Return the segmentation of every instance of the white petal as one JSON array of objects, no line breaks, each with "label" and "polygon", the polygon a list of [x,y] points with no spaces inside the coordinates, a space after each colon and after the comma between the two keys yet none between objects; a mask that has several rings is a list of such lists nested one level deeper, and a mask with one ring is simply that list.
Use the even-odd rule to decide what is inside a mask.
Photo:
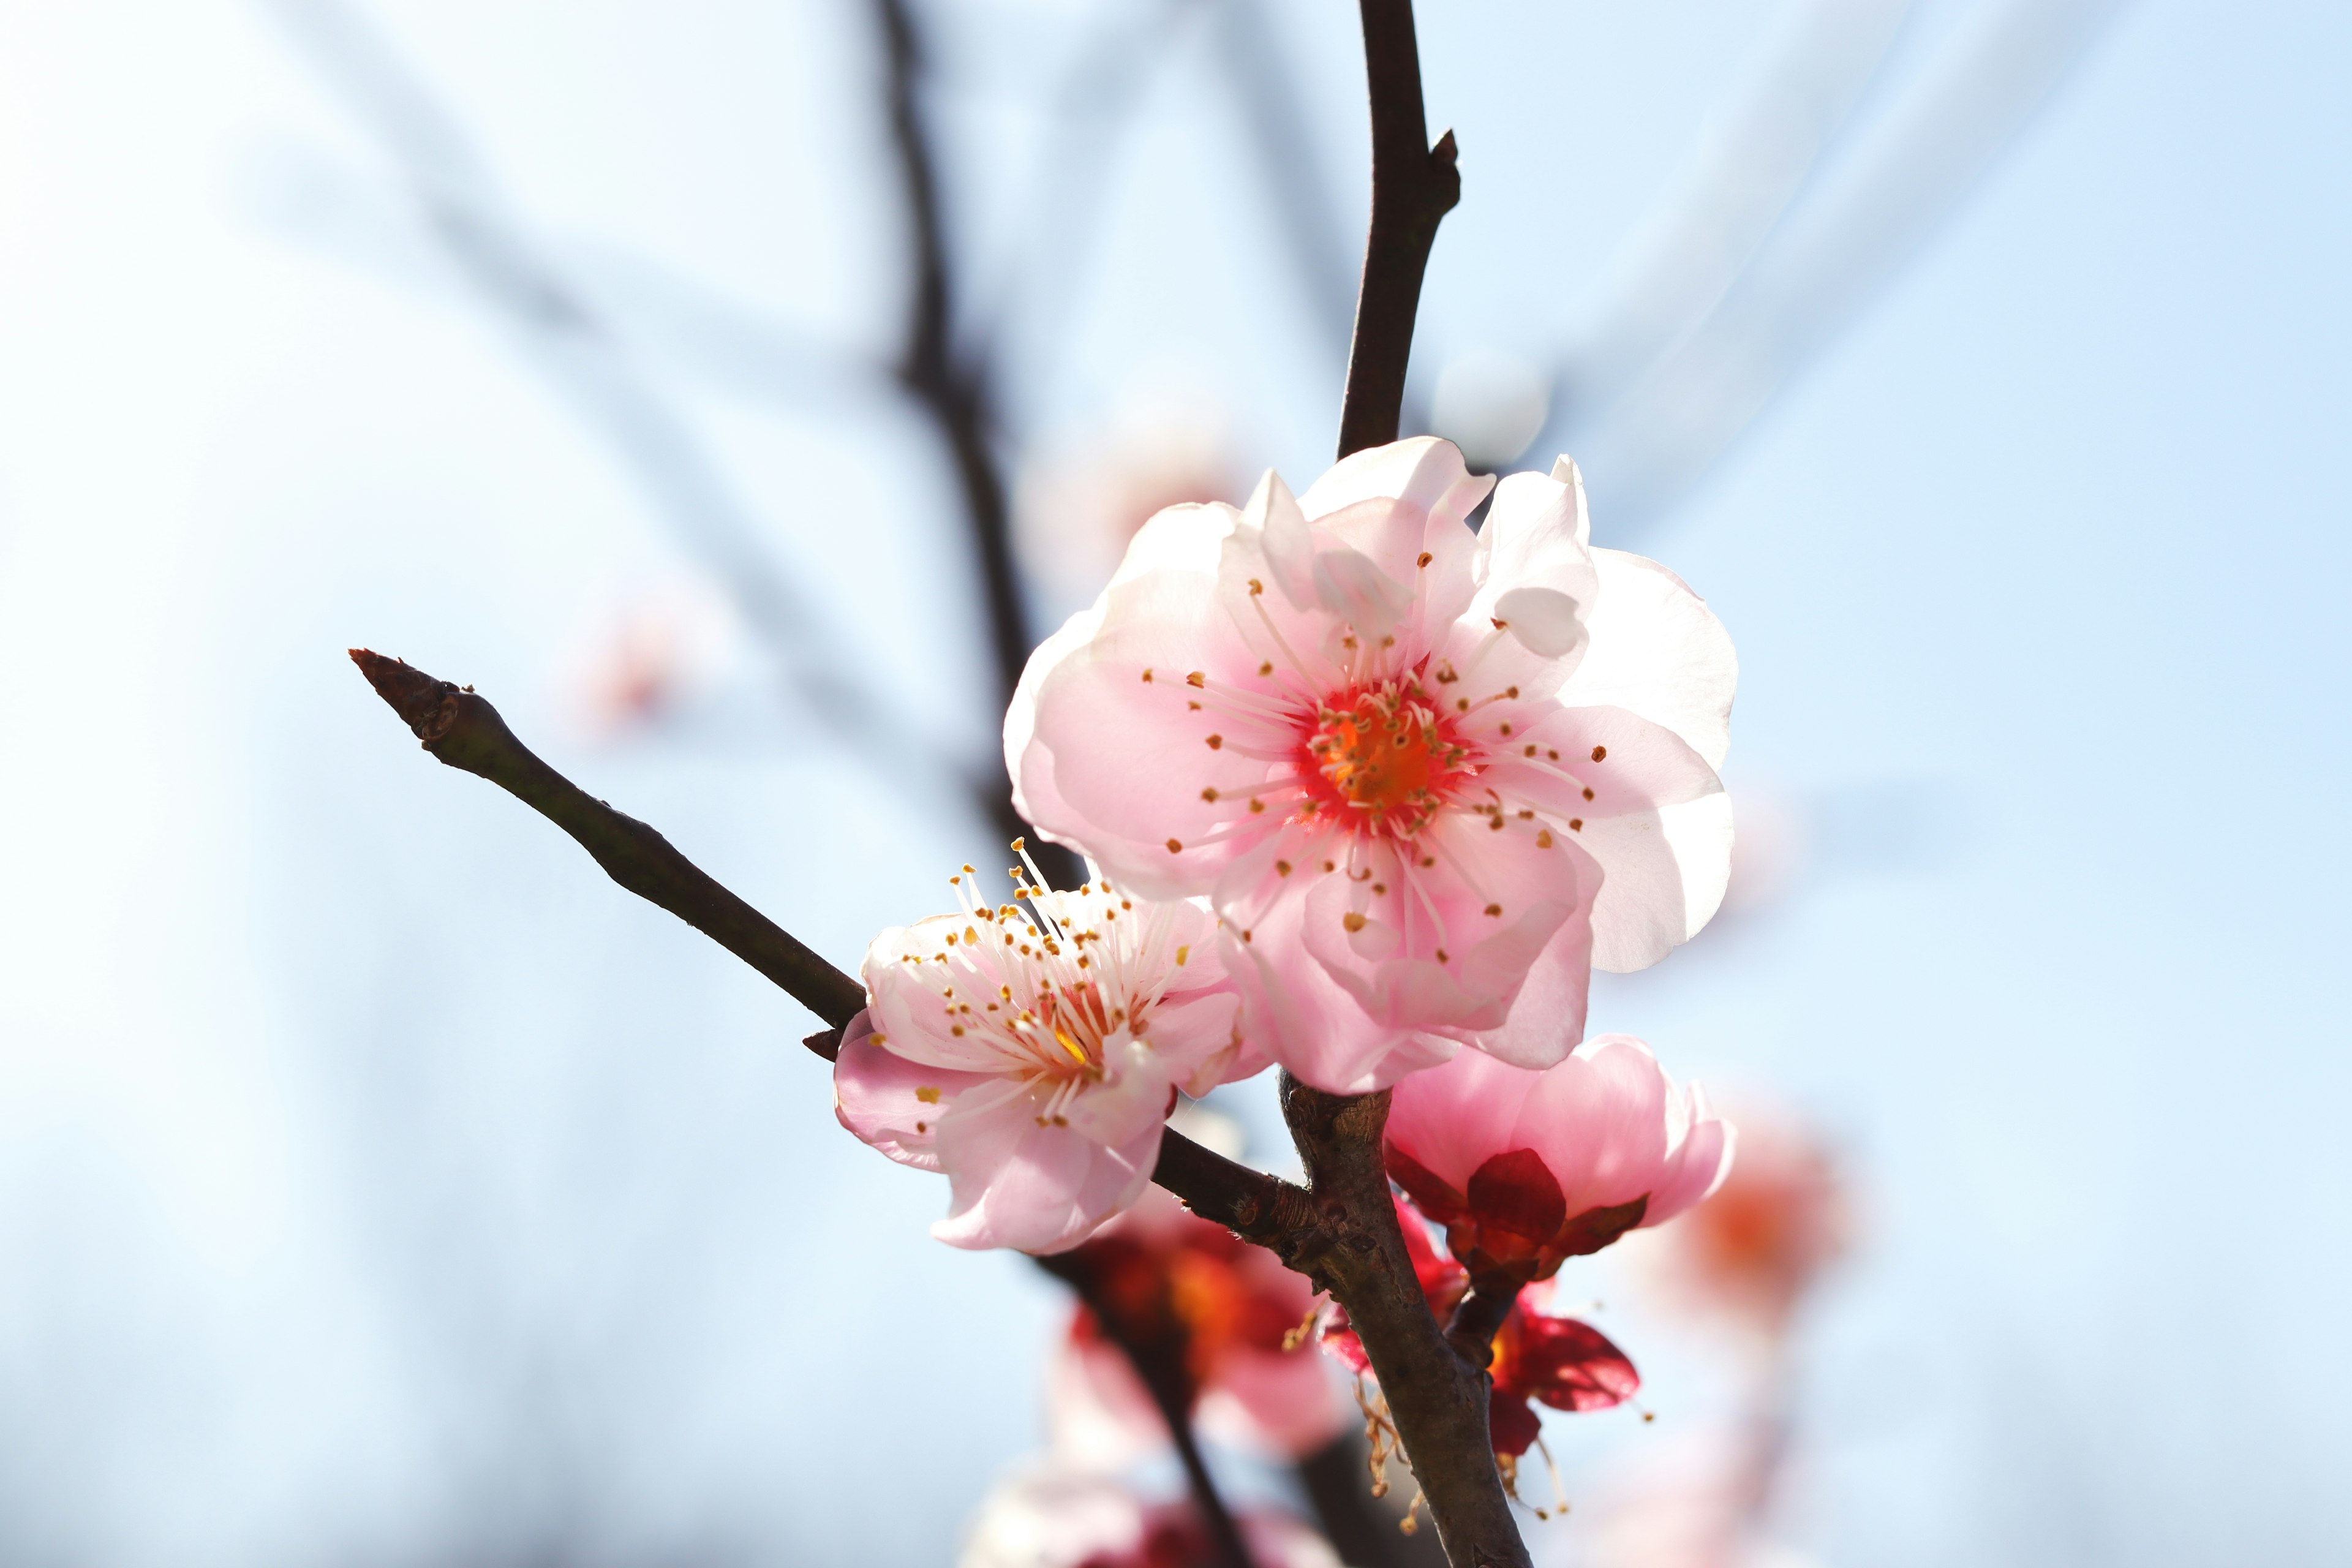
[{"label": "white petal", "polygon": [[1627,973],[1649,966],[1703,928],[1719,908],[1728,878],[1733,826],[1729,796],[1717,792],[1653,812],[1590,821],[1579,837],[1582,847],[1602,865],[1606,876],[1593,909],[1593,966],[1611,973]]},{"label": "white petal", "polygon": [[1324,609],[1354,626],[1364,637],[1376,638],[1388,635],[1411,610],[1413,591],[1382,573],[1369,557],[1350,549],[1318,551],[1314,561],[1315,585]]},{"label": "white petal", "polygon": [[1305,515],[1286,483],[1276,471],[1268,469],[1244,511],[1241,530],[1257,529],[1259,546],[1271,577],[1294,606],[1306,609],[1316,602],[1315,545]]},{"label": "white petal", "polygon": [[1549,476],[1552,480],[1569,488],[1573,495],[1576,536],[1580,543],[1590,544],[1590,521],[1586,492],[1579,466],[1567,455],[1558,457]]},{"label": "white petal", "polygon": [[1548,658],[1562,658],[1575,651],[1586,637],[1579,603],[1569,595],[1551,588],[1528,586],[1510,589],[1495,600],[1495,617],[1504,623],[1510,635],[1534,653]]},{"label": "white petal", "polygon": [[1737,656],[1727,633],[1705,602],[1671,571],[1648,559],[1603,548],[1591,552],[1601,592],[1588,616],[1591,645],[1558,697],[1569,704],[1606,704],[1622,707],[1675,731],[1712,766],[1720,769],[1728,743],[1728,722],[1738,676]]}]

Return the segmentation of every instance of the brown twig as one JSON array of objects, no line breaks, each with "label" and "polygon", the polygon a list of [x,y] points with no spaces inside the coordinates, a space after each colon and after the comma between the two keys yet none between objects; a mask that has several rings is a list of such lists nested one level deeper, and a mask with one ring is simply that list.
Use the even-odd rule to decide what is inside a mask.
[{"label": "brown twig", "polygon": [[[708,934],[832,1026],[804,1042],[828,1062],[837,1054],[840,1031],[866,1003],[863,987],[696,867],[654,828],[589,795],[522,745],[486,698],[371,650],[352,649],[350,655],[377,692],[439,761],[499,784],[571,835],[616,882]],[[1302,1190],[1218,1155],[1172,1130],[1166,1131],[1154,1178],[1200,1214],[1254,1239],[1301,1223],[1307,1196]]]},{"label": "brown twig", "polygon": [[376,690],[440,762],[493,782],[545,816],[580,843],[615,882],[697,927],[835,1027],[845,1024],[866,1005],[863,988],[691,863],[655,829],[588,795],[521,744],[488,701],[471,691],[364,648],[349,654]]},{"label": "brown twig", "polygon": [[1433,148],[1428,142],[1412,0],[1360,0],[1370,92],[1372,153],[1370,220],[1340,422],[1339,456],[1396,440],[1422,283],[1439,223],[1461,198],[1454,137],[1449,130]]},{"label": "brown twig", "polygon": [[1457,1352],[1471,1365],[1483,1370],[1492,1363],[1493,1342],[1517,1300],[1519,1286],[1507,1279],[1498,1282],[1476,1280],[1456,1306],[1446,1326],[1445,1336]]}]

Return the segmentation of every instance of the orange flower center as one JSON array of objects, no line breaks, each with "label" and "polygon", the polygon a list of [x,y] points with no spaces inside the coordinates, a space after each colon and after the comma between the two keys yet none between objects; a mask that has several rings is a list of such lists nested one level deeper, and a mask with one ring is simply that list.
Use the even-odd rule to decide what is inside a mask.
[{"label": "orange flower center", "polygon": [[1454,784],[1475,773],[1467,749],[1416,683],[1391,681],[1339,696],[1323,708],[1304,743],[1309,816],[1332,814],[1363,830],[1411,837],[1427,825]]}]

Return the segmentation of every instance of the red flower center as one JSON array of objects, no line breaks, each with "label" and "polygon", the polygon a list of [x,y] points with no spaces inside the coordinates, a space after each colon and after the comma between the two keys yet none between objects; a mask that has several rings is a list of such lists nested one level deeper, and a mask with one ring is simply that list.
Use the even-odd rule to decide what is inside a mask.
[{"label": "red flower center", "polygon": [[1362,831],[1411,838],[1425,826],[1457,784],[1476,773],[1469,748],[1454,734],[1452,723],[1415,680],[1389,680],[1339,694],[1324,705],[1301,746],[1307,816],[1326,816]]}]

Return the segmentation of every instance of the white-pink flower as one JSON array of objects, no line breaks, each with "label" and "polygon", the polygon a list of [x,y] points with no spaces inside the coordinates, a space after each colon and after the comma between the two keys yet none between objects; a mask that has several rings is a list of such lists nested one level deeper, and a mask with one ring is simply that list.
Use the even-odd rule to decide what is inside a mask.
[{"label": "white-pink flower", "polygon": [[1712,1114],[1696,1084],[1685,1094],[1670,1080],[1643,1043],[1627,1036],[1604,1036],[1579,1046],[1567,1059],[1544,1071],[1528,1071],[1469,1051],[1396,1086],[1385,1133],[1388,1172],[1428,1216],[1446,1226],[1449,1249],[1476,1280],[1524,1282],[1549,1278],[1566,1258],[1595,1252],[1631,1229],[1664,1223],[1698,1204],[1722,1184],[1731,1168],[1736,1136],[1731,1125]]},{"label": "white-pink flower", "polygon": [[1251,1040],[1309,1083],[1341,1093],[1378,1089],[1472,1044],[1531,1068],[1559,1061],[1581,1036],[1589,968],[1635,969],[1654,962],[1713,915],[1727,878],[1731,817],[1715,770],[1725,750],[1737,661],[1719,623],[1676,576],[1645,559],[1591,547],[1582,486],[1572,464],[1503,480],[1480,531],[1465,522],[1493,483],[1469,475],[1452,445],[1425,437],[1355,454],[1297,499],[1270,473],[1244,511],[1218,505],[1169,508],[1145,525],[1105,594],[1033,655],[1006,721],[1006,754],[1021,810],[1048,836],[1083,849],[1125,885],[1157,897],[1209,896],[1223,923],[1220,947],[1246,1003]]},{"label": "white-pink flower", "polygon": [[835,1070],[836,1116],[849,1131],[892,1159],[950,1177],[952,1206],[932,1235],[955,1246],[1056,1252],[1076,1245],[1137,1199],[1150,1181],[1166,1120],[1180,1089],[1198,1094],[1264,1058],[1244,1059],[1236,1026],[1237,1000],[1226,984],[1213,946],[1213,918],[1198,903],[1131,899],[1100,878],[1072,892],[1019,889],[1026,906],[981,904],[971,868],[954,880],[963,910],[879,934],[862,970],[870,1005],[846,1029]]}]

